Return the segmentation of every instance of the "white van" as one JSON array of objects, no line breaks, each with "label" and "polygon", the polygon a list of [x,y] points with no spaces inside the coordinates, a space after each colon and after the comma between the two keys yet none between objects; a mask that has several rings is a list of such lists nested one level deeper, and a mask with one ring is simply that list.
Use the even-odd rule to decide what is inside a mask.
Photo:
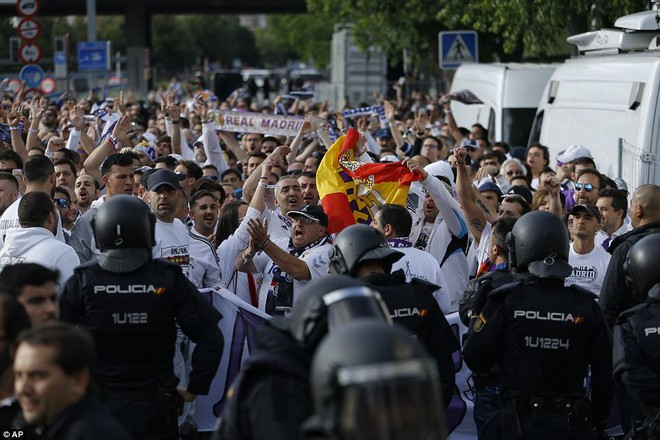
[{"label": "white van", "polygon": [[485,64],[467,63],[460,66],[456,72],[451,84],[450,93],[462,90],[469,90],[481,100],[484,104],[463,104],[453,100],[452,105],[453,115],[458,125],[467,128],[477,122],[488,129],[490,141],[504,141],[513,146],[522,146],[526,145],[538,103],[544,88],[558,64],[504,63]]},{"label": "white van", "polygon": [[619,18],[615,23],[616,29],[605,29],[569,37],[568,41],[578,47],[579,56],[566,62],[555,70],[542,96],[530,138],[529,143],[539,142],[549,147],[552,158],[572,144],[581,144],[590,149],[599,170],[613,178],[622,177],[631,189],[643,183],[659,183],[660,176],[656,157],[660,140],[660,51],[656,47],[656,34],[655,11],[648,11]]}]

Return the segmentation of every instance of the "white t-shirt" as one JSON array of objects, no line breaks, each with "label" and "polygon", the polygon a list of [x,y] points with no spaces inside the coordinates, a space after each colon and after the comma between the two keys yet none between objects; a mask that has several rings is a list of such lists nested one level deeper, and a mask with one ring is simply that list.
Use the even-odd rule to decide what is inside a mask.
[{"label": "white t-shirt", "polygon": [[599,296],[600,294],[606,272],[610,261],[611,255],[604,250],[601,246],[596,245],[590,253],[583,255],[574,251],[573,243],[571,243],[569,254],[569,264],[573,267],[573,271],[571,275],[565,279],[565,286],[569,286],[574,284],[584,288]]},{"label": "white t-shirt", "polygon": [[190,278],[190,274],[191,268],[190,263],[189,240],[188,230],[184,224],[178,219],[174,219],[173,223],[167,223],[157,219],[155,227],[155,233],[156,243],[153,249],[153,258],[161,258],[180,265],[186,277]]},{"label": "white t-shirt", "polygon": [[388,240],[390,246],[396,250],[403,253],[403,257],[393,264],[392,269],[392,273],[400,269],[404,270],[406,278],[406,282],[410,282],[414,278],[418,278],[434,284],[441,288],[433,293],[436,301],[445,315],[451,312],[451,300],[448,285],[437,261],[431,254],[411,246],[401,246],[396,244],[401,242],[400,238],[395,242]]},{"label": "white t-shirt", "polygon": [[[297,293],[310,281],[324,276],[328,276],[329,261],[328,252],[331,246],[325,239],[318,245],[303,252],[298,258],[305,262],[310,272],[311,276],[311,280],[296,280],[291,277],[280,269],[265,252],[259,254],[254,258],[253,262],[256,268],[256,272],[262,274],[263,277],[261,286],[259,290],[259,309],[271,314],[277,314],[288,313],[297,300]],[[270,301],[274,305],[267,309],[268,297],[277,298],[280,286],[284,286],[288,282],[292,282],[292,301],[288,301],[284,298],[280,298],[281,302],[281,308],[276,309],[275,300]],[[289,237],[272,241],[276,245],[287,252],[292,250],[289,246]]]}]

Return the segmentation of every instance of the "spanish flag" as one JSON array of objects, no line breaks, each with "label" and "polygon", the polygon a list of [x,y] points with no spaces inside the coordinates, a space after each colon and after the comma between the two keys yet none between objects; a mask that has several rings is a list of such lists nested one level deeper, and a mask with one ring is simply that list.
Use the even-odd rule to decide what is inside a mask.
[{"label": "spanish flag", "polygon": [[355,129],[349,129],[348,133],[340,137],[326,153],[317,170],[317,186],[323,207],[329,218],[328,232],[335,233],[350,225],[357,223],[369,224],[373,220],[374,208],[386,204],[405,204],[411,182],[421,180],[423,176],[420,172],[412,172],[400,162],[386,163],[368,163],[357,160],[353,150],[361,137]]}]

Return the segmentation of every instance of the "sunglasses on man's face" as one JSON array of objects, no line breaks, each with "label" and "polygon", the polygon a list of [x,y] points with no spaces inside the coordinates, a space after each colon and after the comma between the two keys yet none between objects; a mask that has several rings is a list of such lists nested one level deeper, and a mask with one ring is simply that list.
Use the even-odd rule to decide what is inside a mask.
[{"label": "sunglasses on man's face", "polygon": [[592,184],[588,183],[584,184],[580,183],[576,183],[575,186],[575,190],[577,191],[581,191],[583,188],[586,192],[590,192],[596,189]]},{"label": "sunglasses on man's face", "polygon": [[58,199],[54,199],[54,200],[56,204],[59,208],[69,208],[70,203],[67,199],[63,198],[56,198]]}]

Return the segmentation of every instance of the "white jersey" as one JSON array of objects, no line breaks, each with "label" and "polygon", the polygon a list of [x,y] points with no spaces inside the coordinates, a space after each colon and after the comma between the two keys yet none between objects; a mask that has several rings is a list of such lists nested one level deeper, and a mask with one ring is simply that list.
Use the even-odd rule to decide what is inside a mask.
[{"label": "white jersey", "polygon": [[74,268],[81,263],[72,247],[56,239],[48,229],[40,227],[31,227],[10,229],[7,234],[5,245],[0,253],[0,269],[8,265],[23,263],[36,263],[53,270],[58,270],[60,274],[58,280],[60,288],[73,273]]},{"label": "white jersey", "polygon": [[393,264],[391,273],[401,269],[405,272],[406,282],[410,282],[414,278],[418,278],[441,287],[433,293],[437,303],[445,315],[451,312],[451,302],[448,285],[437,261],[434,257],[427,252],[414,248],[410,242],[404,239],[387,239],[391,247],[404,254],[404,256]]},{"label": "white jersey", "polygon": [[157,219],[155,227],[155,233],[156,243],[153,249],[153,258],[161,258],[180,265],[186,277],[190,279],[191,266],[190,263],[189,240],[188,230],[181,220],[175,218],[172,223],[167,223]]},{"label": "white jersey", "polygon": [[271,240],[275,241],[284,238],[291,238],[291,232],[292,220],[287,216],[282,214],[279,208],[275,210],[271,210],[266,208],[263,213],[262,217],[267,219],[268,223],[268,230]]},{"label": "white jersey", "polygon": [[[0,248],[4,245],[5,238],[9,229],[21,228],[18,216],[18,209],[21,198],[20,197],[12,203],[5,211],[0,218]],[[55,234],[55,238],[63,243],[66,243],[62,226],[60,215],[58,210],[56,210],[58,218],[57,219],[57,233]]]},{"label": "white jersey", "polygon": [[190,273],[189,279],[198,289],[222,286],[222,281],[218,257],[215,249],[209,240],[200,234],[194,228],[189,231]]},{"label": "white jersey", "polygon": [[606,272],[610,261],[611,255],[604,250],[601,246],[596,245],[590,253],[582,255],[575,251],[572,243],[569,252],[569,263],[573,268],[572,274],[565,279],[565,286],[569,286],[573,284],[580,286],[599,296],[600,294]]},{"label": "white jersey", "polygon": [[256,219],[261,217],[261,213],[256,209],[249,207],[245,217],[235,232],[222,242],[219,246],[217,250],[223,286],[235,294],[242,300],[251,305],[250,287],[250,276],[252,276],[252,287],[256,295],[257,286],[261,284],[261,274],[248,274],[237,270],[235,264],[237,257],[248,245],[250,237],[247,231],[247,224],[250,219]]},{"label": "white jersey", "polygon": [[426,251],[436,258],[443,272],[449,288],[451,303],[451,311],[456,311],[458,307],[458,301],[463,296],[468,280],[468,263],[466,255],[468,243],[468,229],[466,220],[458,203],[450,194],[441,182],[433,176],[429,175],[422,182],[423,186],[431,195],[440,212],[437,216],[431,229],[424,220],[424,213],[419,211],[413,215],[413,223],[410,240],[415,247]]},{"label": "white jersey", "polygon": [[[259,292],[259,309],[272,315],[288,313],[295,304],[298,298],[296,294],[310,281],[328,275],[329,261],[328,252],[331,247],[326,237],[314,246],[305,250],[298,258],[307,264],[311,276],[311,280],[298,280],[294,279],[275,264],[271,258],[263,252],[255,257],[253,261],[257,273],[262,273],[262,282]],[[294,249],[290,247],[290,238],[273,241],[275,245],[286,251],[291,253]]]}]

